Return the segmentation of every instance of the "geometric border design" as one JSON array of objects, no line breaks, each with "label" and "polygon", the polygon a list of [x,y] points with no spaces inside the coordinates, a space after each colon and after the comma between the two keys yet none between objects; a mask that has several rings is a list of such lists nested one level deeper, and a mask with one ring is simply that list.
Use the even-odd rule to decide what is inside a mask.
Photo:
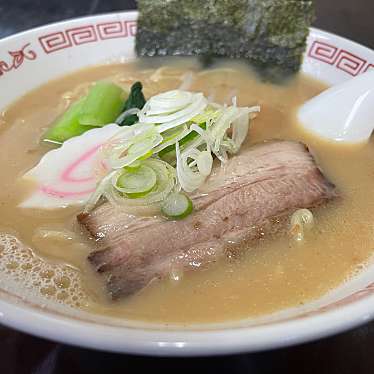
[{"label": "geometric border design", "polygon": [[134,21],[115,21],[113,22],[101,23],[94,25],[86,25],[47,34],[39,37],[39,42],[45,53],[49,54],[71,47],[94,42],[101,40],[103,41],[116,38],[123,38],[135,36],[137,23]]},{"label": "geometric border design", "polygon": [[93,25],[89,25],[85,26],[77,27],[66,30],[66,36],[71,40],[72,44],[77,45],[85,44],[98,41],[98,37],[97,36],[96,31]]},{"label": "geometric border design", "polygon": [[114,21],[116,22],[110,22],[97,24],[97,28],[98,34],[101,40],[104,40],[116,38],[127,37],[128,35],[128,31],[126,26],[123,22],[119,21]]},{"label": "geometric border design", "polygon": [[365,72],[366,72],[373,69],[374,71],[374,64],[368,64],[364,71]]},{"label": "geometric border design", "polygon": [[39,37],[39,41],[43,49],[46,53],[50,53],[55,52],[59,50],[67,48],[72,46],[72,43],[68,36],[63,32],[59,31],[60,32],[56,32],[52,33]]},{"label": "geometric border design", "polygon": [[314,41],[311,46],[308,52],[308,56],[315,59],[326,63],[332,65],[336,62],[336,59],[338,55],[338,48],[324,42],[318,41]]},{"label": "geometric border design", "polygon": [[322,62],[330,65],[352,76],[356,76],[362,72],[365,72],[371,69],[374,69],[374,65],[366,60],[352,53],[320,40],[315,40],[312,44],[308,51],[307,55],[308,57]]},{"label": "geometric border design", "polygon": [[361,71],[365,65],[366,65],[367,61],[347,51],[343,50],[342,49],[339,53],[336,65],[337,68],[353,76],[357,76]]},{"label": "geometric border design", "polygon": [[[45,54],[51,54],[65,49],[90,43],[118,38],[135,37],[137,29],[137,20],[129,20],[127,21],[117,21],[94,24],[89,24],[82,26],[54,32],[39,36],[38,41]],[[17,51],[9,51],[8,53],[11,59],[10,63],[0,59],[0,77],[6,73],[16,69],[20,66],[27,60],[35,60],[38,56],[30,47],[32,43],[28,43]]]}]

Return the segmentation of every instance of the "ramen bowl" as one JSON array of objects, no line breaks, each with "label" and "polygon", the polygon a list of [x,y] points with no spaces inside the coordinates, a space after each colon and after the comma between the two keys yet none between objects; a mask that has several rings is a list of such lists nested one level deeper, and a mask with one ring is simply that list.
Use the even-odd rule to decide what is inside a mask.
[{"label": "ramen bowl", "polygon": [[[61,308],[40,296],[27,297],[11,284],[0,283],[0,323],[30,334],[73,345],[115,352],[167,356],[213,355],[260,351],[301,343],[338,333],[369,321],[374,317],[374,265],[366,267],[361,273],[319,299],[300,306],[258,318],[217,324],[193,324],[186,326],[167,324],[154,324],[106,318],[75,310]],[[9,37],[0,41],[0,108],[2,109],[27,92],[49,81],[79,69],[100,64],[128,61],[135,58],[134,45],[137,23],[137,12],[124,12],[70,20],[38,28]],[[341,37],[315,29],[311,29],[302,70],[306,74],[329,85],[336,85],[374,68],[374,51]]]}]

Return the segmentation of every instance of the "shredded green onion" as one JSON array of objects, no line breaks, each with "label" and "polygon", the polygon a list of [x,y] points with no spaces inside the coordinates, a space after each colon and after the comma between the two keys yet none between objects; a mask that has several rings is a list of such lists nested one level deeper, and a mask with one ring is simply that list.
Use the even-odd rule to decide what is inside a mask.
[{"label": "shredded green onion", "polygon": [[120,169],[132,164],[134,161],[139,160],[146,159],[153,155],[153,149],[161,143],[163,139],[161,135],[158,132],[155,126],[150,124],[136,124],[130,127],[125,127],[106,144],[103,148],[103,155],[110,166],[114,169]]},{"label": "shredded green onion", "polygon": [[106,177],[100,185],[100,191],[95,194],[94,202],[103,194],[113,203],[127,209],[134,207],[148,207],[157,208],[168,219],[182,219],[193,212],[192,200],[183,192],[174,192],[179,189],[185,192],[190,193],[200,188],[211,173],[213,165],[213,155],[223,162],[227,161],[228,155],[238,152],[247,135],[250,119],[261,109],[257,107],[238,107],[236,97],[232,98],[232,106],[224,106],[214,103],[209,103],[202,93],[196,93],[179,90],[174,90],[151,97],[141,109],[130,108],[130,112],[124,112],[120,120],[136,114],[139,121],[131,126],[125,126],[108,142],[103,147],[102,154],[103,160],[110,168],[111,178]]},{"label": "shredded green onion", "polygon": [[176,178],[175,169],[168,164],[160,160],[151,158],[142,162],[142,165],[152,169],[156,176],[156,183],[150,191],[142,196],[140,195],[134,198],[134,196],[129,196],[121,191],[121,187],[117,187],[117,179],[123,174],[122,170],[117,171],[108,184],[106,189],[105,194],[109,201],[126,209],[134,207],[139,207],[141,206],[146,207],[153,206],[163,201],[168,194],[175,188],[176,182]]},{"label": "shredded green onion", "polygon": [[149,193],[155,186],[157,182],[157,175],[151,167],[145,165],[141,165],[138,169],[131,171],[125,169],[119,174],[114,187],[120,192],[125,194],[131,198],[136,198],[143,197]]},{"label": "shredded green onion", "polygon": [[142,165],[141,160],[137,160],[135,161],[129,165],[124,167],[124,169],[130,171],[134,171],[138,170],[141,166]]},{"label": "shredded green onion", "polygon": [[[176,142],[178,142],[181,150],[185,149],[185,148],[191,144],[191,142],[199,136],[199,133],[190,128],[190,129],[187,134],[178,141],[178,138],[176,137],[174,142],[166,147],[162,149],[158,152],[158,156],[163,160],[171,164],[171,165],[175,165],[176,161]],[[203,123],[198,126],[202,128],[202,129],[206,129],[206,125],[207,124]]]},{"label": "shredded green onion", "polygon": [[170,219],[178,220],[185,218],[192,213],[193,209],[193,204],[191,200],[188,196],[184,194],[179,192],[175,192],[170,194],[164,201],[161,207],[161,210],[164,216]]}]

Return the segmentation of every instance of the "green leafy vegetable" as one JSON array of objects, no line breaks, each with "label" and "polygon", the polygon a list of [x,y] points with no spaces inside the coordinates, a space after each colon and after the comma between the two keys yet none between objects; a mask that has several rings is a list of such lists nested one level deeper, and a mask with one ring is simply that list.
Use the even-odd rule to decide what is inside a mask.
[{"label": "green leafy vegetable", "polygon": [[[142,91],[143,87],[141,83],[142,82],[137,82],[132,85],[130,93],[128,99],[127,99],[123,108],[123,112],[125,112],[133,108],[143,109],[144,105],[146,104],[146,100]],[[138,118],[136,114],[132,114],[132,115],[127,116],[123,121],[118,124],[121,126],[130,126],[137,122],[138,122]]]},{"label": "green leafy vegetable", "polygon": [[83,103],[79,117],[79,121],[81,125],[94,126],[101,127],[115,121],[121,112],[123,101],[125,94],[124,90],[120,87],[110,82],[97,82],[91,89]]},{"label": "green leafy vegetable", "polygon": [[314,8],[313,1],[291,0],[208,0],[204,1],[196,0],[186,0],[182,2],[178,0],[138,0],[139,15],[136,42],[136,50],[139,56],[192,55],[200,55],[207,61],[212,57],[225,57],[246,59],[256,66],[268,69],[278,69],[282,71],[293,72],[298,71],[306,45],[306,41],[309,31],[309,27],[314,18]]},{"label": "green leafy vegetable", "polygon": [[81,125],[79,122],[79,117],[85,98],[83,98],[77,102],[72,104],[64,114],[53,123],[51,128],[47,131],[43,138],[44,141],[52,142],[54,143],[61,144],[65,141],[73,137],[78,136],[89,130],[94,127]]}]

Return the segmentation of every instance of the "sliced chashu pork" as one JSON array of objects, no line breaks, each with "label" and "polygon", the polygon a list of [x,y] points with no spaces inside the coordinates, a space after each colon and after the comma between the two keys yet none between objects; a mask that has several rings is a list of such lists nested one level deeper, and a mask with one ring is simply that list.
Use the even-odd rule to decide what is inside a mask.
[{"label": "sliced chashu pork", "polygon": [[194,213],[180,221],[167,221],[162,218],[137,218],[106,203],[98,207],[91,214],[77,216],[79,220],[95,238],[99,239],[102,249],[91,254],[89,260],[98,272],[104,275],[108,290],[114,299],[136,293],[155,279],[163,278],[175,269],[187,270],[201,267],[224,256],[227,243],[256,240],[263,234],[272,234],[288,221],[284,218],[299,208],[313,208],[337,196],[335,186],[324,177],[306,146],[298,142],[286,141],[272,141],[256,145],[233,157],[223,168],[217,167],[202,190],[192,197],[194,204]]}]

